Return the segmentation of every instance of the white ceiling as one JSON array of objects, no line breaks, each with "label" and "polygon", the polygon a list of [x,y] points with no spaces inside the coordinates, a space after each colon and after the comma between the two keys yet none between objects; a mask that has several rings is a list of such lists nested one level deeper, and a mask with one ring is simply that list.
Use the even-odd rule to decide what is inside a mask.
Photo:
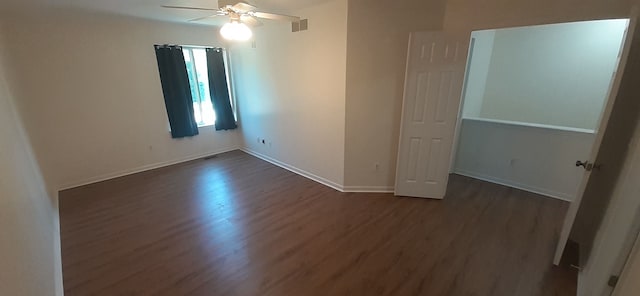
[{"label": "white ceiling", "polygon": [[[161,5],[195,6],[217,8],[217,0],[3,0],[0,4],[0,11],[20,11],[36,9],[43,10],[53,7],[79,9],[124,15],[166,21],[188,23],[188,20],[213,14],[205,11],[197,11],[161,8]],[[256,6],[262,11],[281,13],[289,13],[292,11],[327,1],[328,0],[244,0]],[[213,18],[198,22],[201,24],[219,25],[225,22],[226,18]]]}]

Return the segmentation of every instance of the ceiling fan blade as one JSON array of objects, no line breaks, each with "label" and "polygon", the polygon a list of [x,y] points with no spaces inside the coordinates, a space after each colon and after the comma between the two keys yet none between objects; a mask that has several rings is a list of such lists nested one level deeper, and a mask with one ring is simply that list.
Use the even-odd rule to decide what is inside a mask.
[{"label": "ceiling fan blade", "polygon": [[189,20],[189,22],[195,22],[206,19],[211,18],[213,18],[220,15],[216,14],[213,14],[215,15],[210,15],[202,17],[196,18]]},{"label": "ceiling fan blade", "polygon": [[215,8],[210,8],[196,7],[178,6],[162,5],[163,8],[180,9],[198,10],[209,11],[216,11],[219,9]]},{"label": "ceiling fan blade", "polygon": [[241,17],[241,21],[249,26],[254,27],[258,27],[263,25],[263,23],[261,21],[256,18],[249,15],[242,15]]},{"label": "ceiling fan blade", "polygon": [[299,22],[301,17],[278,14],[271,13],[257,12],[249,12],[249,15],[259,18],[274,20],[283,21],[295,22]]},{"label": "ceiling fan blade", "polygon": [[234,5],[231,7],[235,10],[241,12],[246,12],[254,10],[258,8],[254,6],[244,2],[239,2]]}]

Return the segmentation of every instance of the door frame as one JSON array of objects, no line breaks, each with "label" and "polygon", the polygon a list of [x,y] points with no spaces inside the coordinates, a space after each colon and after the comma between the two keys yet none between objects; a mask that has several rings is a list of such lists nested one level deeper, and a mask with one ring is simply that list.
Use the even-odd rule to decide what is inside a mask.
[{"label": "door frame", "polygon": [[457,114],[456,123],[454,130],[454,135],[450,160],[449,163],[449,174],[454,173],[455,164],[459,147],[460,134],[463,116],[464,107],[467,90],[470,68],[473,58],[473,51],[475,47],[475,40],[472,36],[473,30],[468,34],[469,38],[469,47],[467,55],[467,63],[466,63],[460,100],[459,109]]},{"label": "door frame", "polygon": [[[611,83],[603,111],[599,120],[598,129],[602,128],[602,122],[606,119],[607,125],[611,122],[610,117],[620,90],[620,86],[626,69],[633,39],[628,38],[634,35],[637,29],[637,10],[635,6],[629,13],[627,27],[619,52],[618,61]],[[574,228],[576,219],[586,191],[591,176],[589,171],[588,174],[581,184],[574,199],[570,204],[564,218],[553,261],[553,265],[559,265],[571,233]],[[604,134],[608,126],[604,126],[604,130],[597,130],[596,135],[595,142],[591,149],[591,153],[589,161],[596,162],[602,146],[604,143]]]},{"label": "door frame", "polygon": [[[611,295],[616,296],[632,296],[628,294],[620,294],[635,288],[631,287],[627,287],[627,285],[637,285],[636,280],[632,278],[633,274],[628,273],[638,269],[638,262],[640,262],[640,225],[635,225],[635,227],[629,235],[628,239],[626,240],[632,244],[623,246],[623,253],[619,254],[616,264],[620,264],[613,268],[620,266],[619,275],[619,280]],[[632,240],[635,232],[635,240]],[[628,251],[628,254],[624,251]],[[639,210],[638,214],[640,214]]]},{"label": "door frame", "polygon": [[[634,7],[626,17],[608,18],[598,18],[575,21],[577,20],[571,20],[548,23],[538,23],[526,25],[507,26],[503,26],[491,28],[484,28],[480,29],[476,28],[472,29],[468,34],[470,39],[468,56],[463,83],[463,88],[461,93],[460,104],[455,129],[453,141],[451,157],[449,167],[450,174],[454,173],[456,158],[459,148],[460,136],[461,136],[460,132],[462,123],[466,92],[467,83],[470,66],[473,57],[472,52],[474,48],[475,42],[471,34],[476,31],[497,30],[504,29],[521,28],[535,26],[549,25],[573,23],[618,19],[629,19],[634,15],[636,8]],[[623,45],[621,44],[621,50]],[[612,81],[613,83],[613,76]]]},{"label": "door frame", "polygon": [[[449,170],[450,173],[454,173],[457,156],[460,145],[462,122],[464,106],[466,102],[466,90],[468,83],[468,76],[470,69],[470,65],[473,59],[474,41],[472,35],[473,31],[488,30],[493,30],[509,28],[525,27],[539,25],[547,25],[567,23],[577,22],[575,21],[569,21],[567,22],[559,22],[535,24],[524,26],[519,26],[503,27],[487,29],[473,29],[469,34],[470,41],[469,50],[463,85],[463,89],[461,93],[460,104],[455,129],[451,156]],[[632,21],[638,10],[635,6],[626,17],[610,18],[599,18],[584,20],[579,22],[588,21],[593,21],[613,19],[620,19],[627,18],[629,21],[626,34],[629,34],[629,28],[633,25]],[[573,213],[567,212],[564,217],[563,222],[563,230],[558,240],[558,244],[562,241],[564,237],[568,238],[570,232],[573,228],[573,224],[568,230],[564,229],[568,215]],[[623,71],[627,61],[624,57],[619,56],[618,64],[616,68],[616,72]],[[569,203],[578,209],[583,199],[577,196],[581,190],[577,190],[574,200]],[[558,251],[558,245],[553,261],[554,265],[558,265],[563,254]],[[620,47],[620,55],[622,55],[624,50],[628,50],[627,46],[631,44],[626,44],[627,38],[625,37]],[[614,75],[611,79],[610,89],[616,88],[616,94],[619,83],[615,83],[617,78]],[[613,94],[609,91],[605,103],[611,100]],[[603,110],[599,122],[599,126],[604,119],[603,115],[607,110]],[[636,230],[640,231],[640,224]],[[637,235],[638,232],[634,233],[629,235]],[[597,147],[591,146],[592,150]],[[617,256],[623,256],[628,254],[620,255]],[[622,259],[626,260],[627,256]],[[594,159],[589,161],[596,161]]]},{"label": "door frame", "polygon": [[640,255],[640,201],[634,198],[636,193],[640,191],[640,183],[636,182],[637,176],[640,171],[640,118],[636,118],[632,136],[629,147],[624,159],[624,163],[612,193],[611,198],[598,230],[588,262],[582,270],[584,274],[584,291],[595,291],[597,295],[617,295],[616,290],[621,287],[612,288],[607,285],[608,277],[613,275],[618,276],[622,285],[627,281],[629,274],[624,273],[629,267],[630,260]]}]

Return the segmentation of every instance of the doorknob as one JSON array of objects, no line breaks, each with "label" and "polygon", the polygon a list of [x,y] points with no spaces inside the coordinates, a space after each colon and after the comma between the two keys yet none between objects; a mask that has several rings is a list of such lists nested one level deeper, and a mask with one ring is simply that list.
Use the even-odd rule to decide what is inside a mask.
[{"label": "doorknob", "polygon": [[593,169],[597,169],[599,170],[601,166],[599,164],[597,165],[594,164],[589,162],[590,161],[584,161],[577,160],[575,164],[577,168],[578,167],[582,166],[586,171],[592,171]]}]

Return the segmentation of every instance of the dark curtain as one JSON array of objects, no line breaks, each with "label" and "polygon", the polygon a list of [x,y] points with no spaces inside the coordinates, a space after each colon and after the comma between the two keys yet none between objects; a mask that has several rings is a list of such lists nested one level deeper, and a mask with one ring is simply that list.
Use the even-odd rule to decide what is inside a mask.
[{"label": "dark curtain", "polygon": [[155,48],[160,77],[164,96],[167,113],[171,129],[171,134],[173,138],[180,138],[193,136],[198,134],[198,128],[195,119],[189,80],[183,54],[182,48],[178,46],[156,45]]},{"label": "dark curtain", "polygon": [[213,48],[206,48],[208,73],[210,88],[210,95],[216,114],[215,130],[228,130],[237,128],[230,100],[225,66],[223,52],[221,49]]}]

